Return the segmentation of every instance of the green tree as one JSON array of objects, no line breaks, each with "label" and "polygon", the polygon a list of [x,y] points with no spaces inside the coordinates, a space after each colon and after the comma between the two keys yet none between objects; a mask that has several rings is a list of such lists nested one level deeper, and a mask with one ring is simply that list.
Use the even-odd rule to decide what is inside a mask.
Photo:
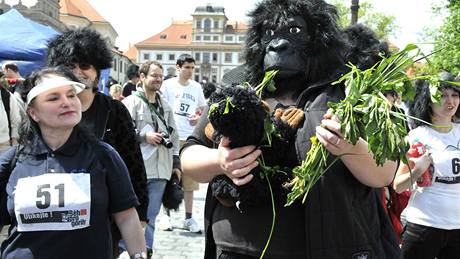
[{"label": "green tree", "polygon": [[[373,5],[369,2],[361,1],[359,4],[358,19],[358,23],[362,23],[372,29],[376,33],[377,37],[388,40],[389,36],[393,36],[398,29],[398,27],[395,22],[395,18],[393,15],[389,15],[379,12],[375,11]],[[339,23],[344,27],[349,26],[351,19],[351,9],[350,11],[351,0],[332,0],[331,3],[337,7],[339,14]]]},{"label": "green tree", "polygon": [[[451,0],[448,5],[443,8],[447,8],[447,14],[444,19],[443,24],[438,31],[434,33],[434,54],[430,61],[436,69],[449,71],[455,74],[459,73],[460,69],[460,0]],[[440,9],[435,10],[435,12],[439,12]]]}]

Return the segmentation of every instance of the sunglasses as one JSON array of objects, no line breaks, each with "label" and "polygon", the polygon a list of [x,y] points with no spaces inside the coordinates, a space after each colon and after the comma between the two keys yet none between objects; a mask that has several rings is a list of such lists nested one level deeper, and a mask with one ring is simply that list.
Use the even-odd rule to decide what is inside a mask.
[{"label": "sunglasses", "polygon": [[77,66],[82,70],[87,70],[91,69],[92,65],[88,63],[72,63],[74,64],[70,64],[66,66],[70,69],[73,69],[77,67]]}]

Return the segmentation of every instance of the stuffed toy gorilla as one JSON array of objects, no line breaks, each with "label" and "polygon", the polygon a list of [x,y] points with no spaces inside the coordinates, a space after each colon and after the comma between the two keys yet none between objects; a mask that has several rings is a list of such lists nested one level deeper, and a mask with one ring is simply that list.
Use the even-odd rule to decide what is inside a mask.
[{"label": "stuffed toy gorilla", "polygon": [[[386,43],[378,40],[370,29],[362,25],[353,25],[342,31],[334,21],[336,14],[335,8],[320,1],[280,1],[272,0],[260,5],[250,14],[252,25],[248,32],[246,59],[248,81],[253,87],[262,81],[265,71],[279,70],[280,75],[276,85],[281,86],[273,93],[265,91],[262,95],[267,98],[276,98],[281,95],[288,94],[296,96],[310,84],[320,81],[332,79],[347,71],[346,63],[352,63],[362,69],[369,68],[381,59],[381,55],[387,55],[389,51]],[[271,145],[262,141],[265,117],[270,110],[255,94],[253,90],[241,87],[230,87],[217,92],[211,96],[209,104],[219,104],[220,112],[215,112],[209,115],[209,120],[218,135],[229,137],[232,148],[248,145],[260,146],[267,166],[278,166],[279,173],[271,174],[270,180],[275,192],[275,199],[280,203],[286,203],[286,196],[289,190],[283,187],[291,178],[291,170],[298,162],[289,155],[289,146],[292,146],[296,132],[304,118],[303,113],[299,108],[275,107],[271,117],[271,122],[277,131],[273,134]],[[240,210],[247,206],[264,206],[270,202],[267,183],[260,174],[260,166],[251,172],[256,177],[245,186],[235,186],[227,176],[218,176],[210,183],[214,196],[223,204],[230,206],[237,204]],[[222,112],[233,107],[236,110],[232,114]],[[228,106],[227,99],[233,104]]]}]

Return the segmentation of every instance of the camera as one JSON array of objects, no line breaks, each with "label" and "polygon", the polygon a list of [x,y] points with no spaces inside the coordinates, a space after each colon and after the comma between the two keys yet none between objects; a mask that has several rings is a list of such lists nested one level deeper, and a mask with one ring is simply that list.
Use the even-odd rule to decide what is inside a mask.
[{"label": "camera", "polygon": [[162,139],[160,143],[165,146],[165,147],[169,149],[173,147],[173,144],[169,138],[169,135],[166,133],[162,132],[161,135],[162,135]]}]

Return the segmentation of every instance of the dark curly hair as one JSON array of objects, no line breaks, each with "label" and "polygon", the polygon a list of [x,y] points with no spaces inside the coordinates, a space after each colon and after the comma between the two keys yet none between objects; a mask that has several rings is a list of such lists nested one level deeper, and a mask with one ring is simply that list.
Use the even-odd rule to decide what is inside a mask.
[{"label": "dark curly hair", "polygon": [[57,66],[61,65],[66,66],[71,66],[77,63],[84,63],[93,65],[98,73],[98,79],[100,75],[100,70],[110,68],[112,65],[112,52],[106,40],[97,31],[87,28],[80,28],[67,31],[53,39],[48,44],[48,51],[46,59],[48,66]]},{"label": "dark curly hair", "polygon": [[276,27],[279,23],[286,23],[289,17],[300,16],[307,22],[308,38],[302,46],[302,59],[307,62],[306,68],[307,68],[306,74],[309,81],[314,82],[320,79],[324,79],[329,76],[331,71],[344,64],[341,50],[344,49],[345,43],[341,35],[339,26],[337,23],[337,9],[332,5],[328,4],[322,0],[265,0],[257,5],[256,9],[249,13],[250,23],[247,34],[245,58],[247,62],[247,73],[248,79],[251,84],[256,84],[261,82],[264,75],[264,71],[263,67],[266,46],[262,39],[264,34],[263,29],[268,26]]},{"label": "dark curly hair", "polygon": [[[409,105],[409,115],[430,123],[432,123],[432,104],[429,86],[429,82],[425,80],[419,80],[421,79],[415,81],[416,89],[416,94],[413,101]],[[451,73],[447,72],[442,72],[439,74],[439,78],[444,81],[453,81],[460,82],[459,78],[455,78]],[[452,85],[445,82],[441,82],[440,86],[440,90],[448,88],[452,89],[460,93],[460,89]],[[410,119],[409,121],[412,128],[415,128],[422,125],[426,125],[422,122],[414,119]],[[455,115],[458,119],[460,115],[460,111],[458,108]]]}]

